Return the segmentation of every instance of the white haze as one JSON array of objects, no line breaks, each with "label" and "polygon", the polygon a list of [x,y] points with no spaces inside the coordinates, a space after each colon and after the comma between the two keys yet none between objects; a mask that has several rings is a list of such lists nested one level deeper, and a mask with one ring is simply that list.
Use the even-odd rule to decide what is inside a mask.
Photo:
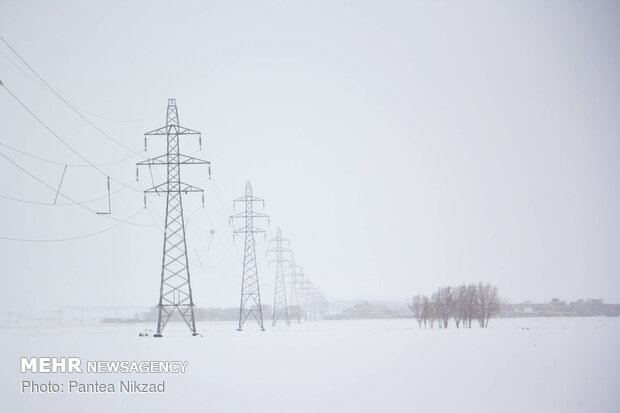
[{"label": "white haze", "polygon": [[[615,1],[389,2],[332,1],[62,2],[0,2],[0,33],[48,82],[98,126],[136,152],[143,150],[143,133],[164,124],[167,98],[176,97],[182,125],[204,132],[202,157],[212,161],[214,178],[228,209],[250,179],[271,217],[270,236],[279,225],[294,248],[297,262],[330,299],[400,299],[462,282],[490,281],[510,300],[591,297],[618,303],[620,133],[620,3]],[[158,228],[123,225],[100,235],[71,242],[38,243],[0,240],[3,260],[0,309],[23,311],[71,305],[154,305],[159,289],[162,235]],[[226,210],[219,202],[212,182],[206,182],[206,214],[200,210],[200,196],[184,197],[188,231],[194,301],[201,307],[237,305],[240,285],[240,241],[233,245]],[[94,164],[124,158],[129,154],[93,129],[38,83],[6,46],[0,43],[0,79],[55,131]],[[116,223],[75,206],[38,206],[1,199],[0,236],[47,240],[72,237],[108,228]],[[63,163],[82,163],[0,88],[1,143]],[[55,194],[0,157],[1,195],[52,203]],[[105,177],[90,168],[68,168],[62,191],[74,199],[85,200],[105,195]],[[35,160],[1,147],[0,151],[56,188],[64,167]],[[142,193],[124,190],[112,199],[113,218],[125,219],[143,208]],[[150,196],[147,211],[141,211],[132,222],[161,225],[165,204]],[[136,158],[101,169],[126,183],[134,179]],[[259,274],[265,302],[272,300],[273,271],[262,264]],[[187,167],[183,178],[194,185],[206,181],[206,169]],[[181,143],[185,153],[197,151],[197,140],[189,138]],[[148,155],[160,155],[163,142],[151,139]],[[141,185],[151,186],[148,170],[141,170]],[[106,199],[87,205],[98,210],[107,209]],[[259,257],[264,257],[265,242],[259,238]],[[211,244],[209,230],[214,227],[217,235]]]}]

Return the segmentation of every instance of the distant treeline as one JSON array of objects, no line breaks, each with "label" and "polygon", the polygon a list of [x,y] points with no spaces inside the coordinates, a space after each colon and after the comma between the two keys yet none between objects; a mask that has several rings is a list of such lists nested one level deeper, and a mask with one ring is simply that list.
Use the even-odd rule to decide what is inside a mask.
[{"label": "distant treeline", "polygon": [[489,320],[499,312],[501,305],[497,287],[490,284],[481,282],[477,284],[463,284],[456,287],[441,287],[429,297],[425,295],[415,295],[409,305],[418,323],[420,328],[429,326],[433,328],[435,321],[439,327],[447,328],[451,319],[457,327],[471,328],[472,320],[477,320],[481,328],[487,328]]}]

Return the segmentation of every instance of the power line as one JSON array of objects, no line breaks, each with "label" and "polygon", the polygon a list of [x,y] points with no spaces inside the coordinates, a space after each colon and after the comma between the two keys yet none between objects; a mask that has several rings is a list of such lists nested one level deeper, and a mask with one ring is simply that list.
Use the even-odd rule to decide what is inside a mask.
[{"label": "power line", "polygon": [[[66,206],[75,205],[75,202],[67,203],[56,203],[36,201],[13,197],[0,194],[0,198],[22,203],[46,206]],[[61,166],[76,167],[90,167],[89,165],[73,164],[66,164],[39,157],[17,149],[0,142],[0,146],[3,146],[22,154],[53,164]],[[110,193],[109,195],[113,196],[129,188],[130,189],[140,192],[131,186],[133,180],[128,183],[120,183],[120,188]],[[109,197],[105,195],[85,200],[77,201],[78,203],[83,204],[92,203]],[[99,164],[98,166],[113,164],[114,162],[106,164]],[[130,156],[127,160],[134,156]]]},{"label": "power line", "polygon": [[[125,123],[135,123],[144,121],[149,119],[153,117],[147,117],[139,119],[118,119],[99,115],[85,109],[75,105],[72,105],[77,109],[78,109],[83,112],[87,113],[89,115],[100,119],[114,122]],[[138,152],[137,151],[134,155],[144,156]]]},{"label": "power line", "polygon": [[126,146],[108,134],[92,123],[89,119],[84,116],[70,103],[62,96],[47,82],[37,73],[17,51],[0,35],[0,40],[21,60],[36,77],[40,80],[66,105],[74,112],[92,127],[102,134],[104,136],[124,149],[133,154],[145,158],[142,154],[131,149]]},{"label": "power line", "polygon": [[[91,167],[90,165],[82,164],[63,163],[38,156],[16,148],[7,144],[0,142],[0,146],[6,147],[6,148],[26,156],[55,165],[77,168]],[[4,195],[0,195],[0,198],[9,199],[18,202],[37,205],[55,205],[62,206],[73,205],[73,203],[52,203],[27,200]],[[132,181],[128,183],[121,183],[121,188],[109,194],[110,195],[115,195],[123,191],[128,188],[135,189],[130,185],[134,182]],[[118,161],[99,164],[94,164],[97,166],[106,166],[122,162],[130,159],[135,156],[131,155],[130,156]],[[91,203],[108,197],[108,195],[98,197],[78,202],[82,203]]]},{"label": "power line", "polygon": [[[22,203],[35,205],[46,206],[72,206],[76,204],[72,202],[62,203],[57,203],[36,201],[19,198],[9,196],[0,194],[0,198]],[[102,200],[108,198],[107,193],[106,195],[82,201],[77,202],[81,204],[86,204]],[[121,187],[121,188],[111,193],[110,195],[113,196],[125,190],[128,187]]]},{"label": "power line", "polygon": [[223,198],[220,191],[219,190],[215,180],[213,176],[210,179],[212,183],[212,186],[216,194],[216,198],[217,198],[226,215],[233,215],[232,212],[227,205]]},{"label": "power line", "polygon": [[[156,225],[160,227],[160,232],[161,230],[162,234],[164,234],[164,230],[165,229],[161,228],[162,225],[158,223],[158,222],[153,215],[151,211],[151,209],[145,208],[147,211],[151,219]],[[159,219],[159,222],[163,222],[163,219],[155,209],[153,209],[153,210]],[[141,182],[139,180],[138,182],[140,186],[141,186],[144,191],[145,189]]]},{"label": "power line", "polygon": [[[140,122],[148,119],[149,118],[135,119],[117,119],[96,114],[81,107],[73,104],[73,106],[81,111],[86,113],[91,116],[104,120],[122,123],[131,123]],[[47,87],[29,73],[16,63],[3,53],[0,50],[0,56],[4,57],[7,61],[36,84],[38,86],[43,89],[48,93],[53,94]]]},{"label": "power line", "polygon": [[[67,165],[65,165],[59,186],[56,193],[56,194],[53,205],[54,204],[55,205],[59,195],[61,186],[65,176],[67,168]],[[109,185],[109,180],[108,183]],[[108,188],[109,190],[109,187]]]},{"label": "power line", "polygon": [[[0,152],[0,156],[1,156],[28,175],[38,182],[54,192],[56,192],[56,189],[48,184],[38,177],[5,155],[4,153]],[[59,194],[76,205],[81,207],[93,213],[97,213],[97,211],[83,204],[76,201],[70,197],[59,191]],[[136,226],[147,226],[151,227],[155,225],[147,224],[143,224],[135,223],[127,221],[120,220],[109,215],[100,215],[107,218],[118,222],[125,223]]]},{"label": "power line", "polygon": [[[56,161],[46,158],[38,156],[16,148],[7,144],[0,142],[0,146],[4,147],[11,150],[29,157],[52,164],[63,166],[66,165],[70,167],[79,168],[89,168],[93,166],[87,164],[75,164]],[[92,164],[98,167],[111,165],[120,163],[128,160],[135,157],[133,155],[128,156],[128,157],[115,161],[97,164]]]},{"label": "power line", "polygon": [[[1,57],[2,56],[22,73],[29,78],[40,87],[45,89],[45,86],[42,84],[29,73],[26,71],[20,66],[14,62],[7,56],[4,53],[0,52]],[[47,93],[52,93],[47,90],[46,89]]]},{"label": "power line", "polygon": [[[5,240],[11,241],[26,242],[47,243],[52,242],[63,242],[82,239],[95,236],[109,231],[127,222],[123,221],[119,221],[119,222],[109,227],[102,230],[91,233],[73,237],[52,239],[39,239],[21,238],[2,236],[0,234],[0,239]],[[137,215],[144,209],[141,208],[135,213],[126,219],[128,220],[133,218]]]},{"label": "power line", "polygon": [[[234,253],[230,250],[222,238],[219,234],[219,231],[216,230],[216,234],[215,234],[228,253],[232,258],[237,260],[240,264],[244,261],[243,260],[237,251],[233,248]],[[206,211],[206,208],[203,208],[203,210],[208,219],[214,229],[216,227],[213,221],[209,215]]]},{"label": "power line", "polygon": [[[230,209],[225,202],[223,197],[216,183],[215,177],[211,176],[209,180],[210,180],[215,193],[216,193],[216,197],[224,213],[229,216],[233,215],[233,213]],[[237,250],[233,247],[234,254],[234,258],[241,262],[243,261],[242,257],[239,254]],[[208,214],[207,215],[212,225],[214,225],[210,218]],[[223,240],[219,237],[221,242],[223,243]],[[234,241],[234,236],[233,239]],[[206,213],[206,209],[205,212]]]},{"label": "power line", "polygon": [[[25,109],[47,130],[69,149],[85,162],[106,177],[110,175],[101,170],[99,167],[92,163],[82,155],[64,140],[56,133],[44,122],[26,105],[14,94],[11,91],[4,83],[0,82],[0,85]],[[111,178],[113,181],[122,185],[126,185],[115,178]],[[142,192],[139,190],[131,187],[129,188],[137,192]]]}]

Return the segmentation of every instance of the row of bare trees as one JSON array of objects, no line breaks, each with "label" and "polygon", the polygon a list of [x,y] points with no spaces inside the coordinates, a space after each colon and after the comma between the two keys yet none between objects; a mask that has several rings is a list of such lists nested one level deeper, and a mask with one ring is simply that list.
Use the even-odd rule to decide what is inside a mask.
[{"label": "row of bare trees", "polygon": [[451,318],[457,327],[471,328],[472,320],[477,320],[481,328],[487,328],[489,319],[499,311],[501,303],[497,287],[490,284],[481,282],[477,284],[463,284],[456,287],[441,287],[430,297],[423,295],[414,296],[410,306],[418,323],[420,328],[430,326],[432,329],[435,323],[441,328],[447,328]]}]

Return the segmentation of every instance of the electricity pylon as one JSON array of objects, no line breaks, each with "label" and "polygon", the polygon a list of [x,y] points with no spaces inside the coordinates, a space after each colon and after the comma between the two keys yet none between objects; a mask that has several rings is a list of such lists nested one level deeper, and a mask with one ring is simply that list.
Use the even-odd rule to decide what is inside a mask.
[{"label": "electricity pylon", "polygon": [[295,318],[299,324],[301,322],[302,314],[302,310],[301,306],[302,302],[301,297],[301,285],[304,276],[301,267],[296,265],[294,256],[292,257],[289,263],[288,270],[288,287],[289,307],[288,305],[289,313],[289,317]]},{"label": "electricity pylon", "polygon": [[[278,320],[282,320],[286,322],[287,326],[290,325],[289,314],[287,303],[287,299],[284,268],[284,263],[290,261],[285,255],[291,253],[289,240],[282,238],[281,229],[277,229],[276,237],[269,241],[271,249],[266,252],[275,256],[270,262],[274,262],[276,266],[275,288],[272,321],[272,326],[275,326]],[[283,247],[286,243],[287,248]]]},{"label": "electricity pylon", "polygon": [[137,166],[148,166],[167,165],[167,181],[144,191],[146,208],[146,194],[153,193],[167,193],[167,199],[160,291],[156,337],[161,337],[168,322],[176,310],[187,324],[193,335],[197,335],[194,314],[194,305],[192,295],[185,228],[182,201],[182,193],[195,192],[201,192],[204,208],[204,191],[200,188],[181,182],[181,165],[209,165],[210,174],[210,162],[181,154],[179,136],[184,135],[198,135],[201,141],[200,132],[183,127],[179,125],[178,113],[175,99],[168,99],[166,125],[145,134],[145,150],[147,136],[167,136],[167,153],[138,163]]},{"label": "electricity pylon", "polygon": [[317,312],[321,310],[317,307],[319,307],[321,299],[321,294],[318,288],[311,282],[307,276],[303,285],[304,307],[304,321],[312,320],[316,320],[317,316]]},{"label": "electricity pylon", "polygon": [[313,287],[307,276],[304,273],[304,279],[301,281],[300,286],[302,300],[303,306],[303,315],[304,321],[308,321],[311,316],[309,316],[312,296]]},{"label": "electricity pylon", "polygon": [[260,294],[255,247],[255,233],[265,233],[265,231],[254,226],[254,219],[269,218],[265,214],[254,212],[253,208],[254,202],[262,202],[264,208],[264,200],[253,196],[251,182],[246,182],[245,191],[245,195],[233,201],[233,209],[235,209],[235,205],[240,202],[244,204],[244,211],[231,216],[230,217],[231,224],[235,219],[244,219],[244,226],[233,231],[233,237],[241,234],[245,234],[245,240],[243,270],[241,292],[241,298],[238,329],[240,332],[246,320],[251,313],[263,331],[264,331],[262,308]]}]

